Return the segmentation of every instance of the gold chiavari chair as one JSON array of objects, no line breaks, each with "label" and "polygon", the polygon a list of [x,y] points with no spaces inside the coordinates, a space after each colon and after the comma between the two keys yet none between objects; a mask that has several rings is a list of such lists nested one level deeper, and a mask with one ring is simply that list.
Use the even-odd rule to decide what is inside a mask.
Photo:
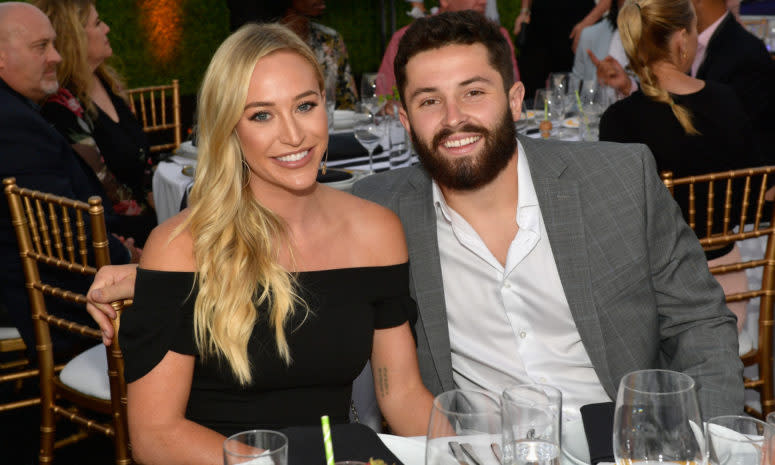
[{"label": "gold chiavari chair", "polygon": [[775,172],[775,165],[757,168],[745,169],[679,178],[674,178],[671,172],[661,172],[662,180],[676,199],[688,199],[688,224],[698,235],[700,243],[706,251],[714,250],[735,242],[758,237],[766,236],[766,248],[762,257],[709,268],[712,274],[718,275],[745,270],[761,268],[762,274],[761,286],[757,289],[727,294],[726,302],[734,302],[759,298],[758,346],[740,356],[745,366],[758,365],[758,379],[744,378],[744,387],[758,391],[761,402],[761,412],[747,405],[746,412],[762,419],[769,413],[775,410],[775,397],[773,379],[773,309],[775,290],[775,239],[774,206],[765,200],[771,175]]},{"label": "gold chiavari chair", "polygon": [[177,79],[173,79],[171,84],[136,88],[127,90],[130,109],[142,124],[144,131],[150,135],[157,134],[166,141],[168,136],[171,142],[158,143],[150,147],[151,153],[168,152],[176,150],[181,145],[181,130],[179,84]]},{"label": "gold chiavari chair", "polygon": [[[17,391],[21,388],[22,382],[26,379],[34,378],[38,376],[38,370],[30,365],[29,360],[25,357],[26,346],[17,329],[13,327],[0,327],[0,354],[6,357],[0,363],[0,384],[7,383],[14,383]],[[40,402],[40,397],[33,397],[28,399],[16,400],[12,400],[0,402],[0,412],[35,405]]]},{"label": "gold chiavari chair", "polygon": [[[87,301],[84,295],[42,281],[39,269],[39,263],[66,273],[93,275],[99,267],[109,264],[110,258],[102,203],[99,197],[91,197],[87,203],[17,187],[15,178],[5,178],[3,182],[18,243],[31,309],[37,347],[41,402],[40,447],[39,463],[52,463],[55,448],[83,439],[91,432],[100,433],[114,439],[116,464],[131,464],[126,417],[126,390],[123,374],[123,359],[118,343],[118,322],[112,344],[108,349],[100,343],[70,360],[59,375],[55,372],[51,328],[62,330],[101,341],[100,331],[49,313],[44,300],[44,296],[82,305]],[[74,434],[55,442],[56,421],[60,417],[76,424],[80,430]],[[123,303],[118,302],[113,305],[118,313],[123,309]]]}]

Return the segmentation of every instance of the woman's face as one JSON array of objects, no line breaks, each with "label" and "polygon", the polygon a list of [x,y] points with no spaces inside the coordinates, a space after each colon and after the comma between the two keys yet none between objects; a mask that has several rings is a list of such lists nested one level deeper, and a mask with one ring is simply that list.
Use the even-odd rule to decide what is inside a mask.
[{"label": "woman's face", "polygon": [[249,83],[248,94],[243,113],[235,128],[251,173],[250,186],[258,197],[280,190],[296,192],[308,189],[315,185],[319,165],[327,148],[328,138],[325,102],[313,66],[294,51],[280,50],[261,58],[255,66]]},{"label": "woman's face", "polygon": [[99,16],[94,6],[90,5],[90,10],[88,19],[85,28],[87,39],[87,60],[95,68],[101,64],[106,59],[112,56],[112,50],[107,35],[110,30],[107,24],[100,20]]}]

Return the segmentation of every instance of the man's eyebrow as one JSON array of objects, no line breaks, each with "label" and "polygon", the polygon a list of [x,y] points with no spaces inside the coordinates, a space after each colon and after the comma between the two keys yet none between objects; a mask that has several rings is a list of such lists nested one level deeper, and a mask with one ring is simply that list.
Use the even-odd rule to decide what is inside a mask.
[{"label": "man's eyebrow", "polygon": [[[255,107],[271,107],[277,105],[273,102],[266,102],[258,101],[256,102],[251,102],[245,105],[243,111]],[[298,100],[306,97],[312,95],[318,95],[318,92],[313,90],[309,90],[296,95],[293,100]]]},{"label": "man's eyebrow", "polygon": [[482,76],[475,76],[473,77],[468,79],[460,83],[459,86],[465,86],[474,83],[479,82],[488,83],[489,85],[493,81],[489,79]]},{"label": "man's eyebrow", "polygon": [[424,93],[431,93],[437,91],[437,87],[423,87],[417,89],[410,95],[410,99],[412,99],[417,96]]}]

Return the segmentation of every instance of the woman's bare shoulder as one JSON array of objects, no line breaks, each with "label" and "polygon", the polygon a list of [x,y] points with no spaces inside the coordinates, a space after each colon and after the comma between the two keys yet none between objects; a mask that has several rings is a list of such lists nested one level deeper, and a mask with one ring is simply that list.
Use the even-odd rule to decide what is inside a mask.
[{"label": "woman's bare shoulder", "polygon": [[388,265],[406,262],[408,256],[403,227],[397,215],[392,211],[380,205],[344,192],[339,192],[332,204],[337,206],[335,210],[344,220],[353,245],[361,248],[377,262],[372,265]]},{"label": "woman's bare shoulder", "polygon": [[182,225],[188,216],[190,210],[186,209],[154,228],[145,244],[140,262],[140,267],[150,269],[164,271],[195,271],[195,261],[193,251],[193,238],[187,227],[178,232],[178,228]]}]

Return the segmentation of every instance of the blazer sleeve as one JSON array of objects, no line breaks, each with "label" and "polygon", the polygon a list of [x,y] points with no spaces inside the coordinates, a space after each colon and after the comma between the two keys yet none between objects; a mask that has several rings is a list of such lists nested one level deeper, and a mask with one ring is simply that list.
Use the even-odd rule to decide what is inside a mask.
[{"label": "blazer sleeve", "polygon": [[738,355],[736,318],[726,307],[723,291],[709,271],[703,251],[695,235],[685,222],[677,205],[657,175],[656,164],[644,146],[643,161],[648,243],[651,278],[657,302],[660,344],[660,365],[665,368],[686,373],[695,379],[703,419],[725,414],[741,414],[743,407],[742,363]]}]

